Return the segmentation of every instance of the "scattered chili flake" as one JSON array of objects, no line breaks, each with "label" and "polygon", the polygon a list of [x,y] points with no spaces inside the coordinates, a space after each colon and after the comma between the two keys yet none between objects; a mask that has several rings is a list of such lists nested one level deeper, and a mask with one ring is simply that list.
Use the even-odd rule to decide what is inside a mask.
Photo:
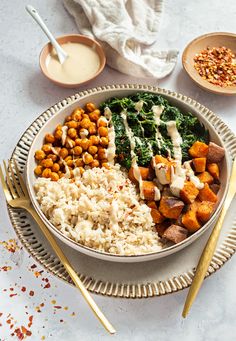
[{"label": "scattered chili flake", "polygon": [[12,267],[10,266],[4,266],[0,268],[0,270],[7,272],[8,271],[12,270]]},{"label": "scattered chili flake", "polygon": [[34,296],[34,291],[31,290],[29,293],[30,296]]},{"label": "scattered chili flake", "polygon": [[199,53],[195,55],[194,60],[194,66],[197,71],[202,78],[215,85],[223,87],[232,86],[236,86],[236,62],[235,55],[232,50],[223,46],[221,47],[212,47],[214,48],[207,47],[207,49],[203,50]]},{"label": "scattered chili flake", "polygon": [[54,306],[55,309],[61,309],[63,307],[59,306]]},{"label": "scattered chili flake", "polygon": [[43,336],[42,335],[41,340],[45,340],[45,336]]},{"label": "scattered chili flake", "polygon": [[0,312],[0,317],[4,314]]},{"label": "scattered chili flake", "polygon": [[17,293],[13,294],[10,294],[9,297],[12,297],[17,296]]},{"label": "scattered chili flake", "polygon": [[51,303],[55,305],[56,304],[56,300],[52,300]]},{"label": "scattered chili flake", "polygon": [[31,266],[31,269],[35,269],[37,266],[38,265],[34,264]]},{"label": "scattered chili flake", "polygon": [[37,271],[35,271],[34,274],[37,279],[39,276],[41,276],[41,273]]},{"label": "scattered chili flake", "polygon": [[23,286],[21,289],[22,292],[25,292],[26,291],[26,287]]},{"label": "scattered chili flake", "polygon": [[29,315],[29,320],[28,327],[30,328],[32,326],[33,320],[33,315],[31,315],[30,317]]},{"label": "scattered chili flake", "polygon": [[46,288],[50,288],[51,287],[50,283],[48,283],[43,287]]},{"label": "scattered chili flake", "polygon": [[64,310],[68,310],[68,307],[66,306],[65,305]]},{"label": "scattered chili flake", "polygon": [[63,323],[65,321],[62,319],[60,319],[60,323]]},{"label": "scattered chili flake", "polygon": [[19,251],[19,247],[16,240],[14,239],[10,239],[7,241],[0,241],[0,245],[1,245],[7,250],[10,252],[15,253],[18,249]]}]

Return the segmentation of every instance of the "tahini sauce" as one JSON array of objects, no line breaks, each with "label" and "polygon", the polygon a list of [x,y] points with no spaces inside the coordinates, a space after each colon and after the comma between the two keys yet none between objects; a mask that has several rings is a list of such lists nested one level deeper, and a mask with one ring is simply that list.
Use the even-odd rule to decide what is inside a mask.
[{"label": "tahini sauce", "polygon": [[95,75],[98,70],[100,66],[100,60],[98,55],[94,49],[84,44],[78,43],[73,43],[69,42],[61,45],[63,49],[67,52],[68,58],[61,65],[54,49],[52,51],[48,56],[46,60],[46,66],[51,77],[56,80],[67,84],[80,83],[89,79]]}]

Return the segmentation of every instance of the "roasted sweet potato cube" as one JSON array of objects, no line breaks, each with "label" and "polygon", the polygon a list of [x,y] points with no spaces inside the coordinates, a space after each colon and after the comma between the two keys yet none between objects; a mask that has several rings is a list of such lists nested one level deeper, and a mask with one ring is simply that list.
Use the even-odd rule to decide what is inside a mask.
[{"label": "roasted sweet potato cube", "polygon": [[159,224],[156,224],[155,226],[159,236],[162,237],[165,230],[171,225],[170,221],[166,220]]},{"label": "roasted sweet potato cube", "polygon": [[153,161],[151,162],[153,167],[156,165],[154,164],[162,163],[167,164],[169,163],[168,159],[160,155],[156,155],[155,157],[154,155],[154,160],[156,161],[151,160]]},{"label": "roasted sweet potato cube", "polygon": [[200,158],[195,158],[191,161],[193,161],[194,168],[197,173],[200,173],[205,171],[206,167],[206,157],[198,157]]},{"label": "roasted sweet potato cube", "polygon": [[148,201],[147,204],[148,207],[151,208],[158,209],[157,205],[155,201]]},{"label": "roasted sweet potato cube", "polygon": [[225,152],[224,148],[212,142],[210,142],[207,156],[207,162],[210,163],[219,163],[223,158],[225,154]]},{"label": "roasted sweet potato cube", "polygon": [[165,217],[161,214],[159,210],[154,208],[151,208],[151,214],[153,221],[153,222],[158,224],[164,221],[165,219]]},{"label": "roasted sweet potato cube", "polygon": [[162,237],[166,239],[171,241],[176,244],[181,242],[182,241],[187,238],[188,232],[188,230],[181,226],[175,225],[173,224],[167,228],[164,232]]},{"label": "roasted sweet potato cube", "polygon": [[214,178],[213,177],[209,172],[205,171],[201,173],[197,175],[197,176],[202,183],[206,183],[211,184],[214,182]]},{"label": "roasted sweet potato cube", "polygon": [[140,173],[142,180],[147,180],[149,173],[149,168],[143,167],[137,167],[137,170],[134,169],[134,167],[131,167],[129,170],[128,175],[129,179],[133,182],[134,182],[134,183],[138,181],[137,179],[139,175],[140,174],[135,174],[135,172]]},{"label": "roasted sweet potato cube", "polygon": [[210,185],[210,189],[216,194],[217,194],[220,188],[220,185],[218,184],[212,183],[214,184]]},{"label": "roasted sweet potato cube", "polygon": [[180,197],[184,202],[189,204],[193,202],[196,198],[199,192],[199,191],[195,185],[190,181],[185,181],[184,187],[180,190]]},{"label": "roasted sweet potato cube", "polygon": [[178,219],[179,215],[180,215],[182,210],[184,206],[184,202],[175,197],[171,197],[163,196],[162,197],[160,201],[159,209],[162,215],[166,217],[167,218],[174,219]]},{"label": "roasted sweet potato cube", "polygon": [[197,216],[196,204],[194,203],[190,205],[186,213],[183,214],[182,219],[182,223],[188,230],[188,231],[192,233],[198,230],[201,226],[200,222],[198,221]]},{"label": "roasted sweet potato cube", "polygon": [[218,164],[214,163],[210,163],[208,164],[207,165],[207,169],[210,174],[215,178],[213,179],[219,180],[220,176],[220,173]]},{"label": "roasted sweet potato cube", "polygon": [[202,201],[209,201],[215,203],[216,203],[218,199],[216,194],[212,191],[207,183],[205,183],[203,188],[199,190],[198,198]]},{"label": "roasted sweet potato cube", "polygon": [[197,212],[197,217],[200,221],[204,223],[208,221],[213,213],[215,204],[213,202],[203,201],[198,205]]},{"label": "roasted sweet potato cube", "polygon": [[199,158],[206,157],[208,152],[208,145],[202,142],[198,141],[196,141],[191,147],[188,152],[189,152],[189,155],[193,158]]},{"label": "roasted sweet potato cube", "polygon": [[142,190],[144,198],[145,199],[149,201],[154,201],[155,199],[155,191],[159,189],[157,188],[156,184],[152,181],[143,181],[142,184]]}]

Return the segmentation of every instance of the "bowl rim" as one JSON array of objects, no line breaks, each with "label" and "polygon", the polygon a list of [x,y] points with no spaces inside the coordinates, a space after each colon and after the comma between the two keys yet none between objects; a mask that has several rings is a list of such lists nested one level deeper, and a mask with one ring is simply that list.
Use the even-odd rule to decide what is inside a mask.
[{"label": "bowl rim", "polygon": [[[81,86],[91,81],[97,77],[103,70],[106,64],[106,56],[104,50],[99,42],[94,39],[84,35],[78,34],[69,34],[65,35],[59,36],[55,38],[58,42],[61,39],[73,37],[77,38],[81,38],[90,42],[96,45],[96,48],[100,51],[101,57],[99,54],[100,64],[99,68],[97,71],[93,76],[86,80],[82,82],[76,83],[66,83],[59,81],[51,76],[47,69],[46,64],[43,60],[43,53],[44,55],[46,49],[53,46],[52,45],[49,41],[46,45],[45,44],[41,50],[39,57],[39,65],[41,70],[45,77],[46,77],[51,81],[54,83],[63,87],[67,87],[69,88]],[[44,60],[46,61],[47,56]]]},{"label": "bowl rim", "polygon": [[[193,73],[189,71],[188,65],[187,58],[189,51],[193,45],[194,45],[199,41],[215,36],[225,36],[235,38],[235,43],[236,41],[236,34],[231,32],[211,32],[204,34],[195,38],[188,43],[184,49],[183,53],[182,54],[182,65],[184,69],[188,75],[198,86],[207,91],[215,94],[228,96],[232,96],[236,95],[236,86],[232,87],[219,87],[216,85],[210,83],[206,80],[201,79],[203,83],[197,80]],[[230,90],[230,89],[233,91],[227,91],[227,89]]]},{"label": "bowl rim", "polygon": [[[222,208],[228,188],[228,181],[230,173],[230,168],[231,168],[229,155],[221,137],[211,123],[208,120],[208,124],[217,136],[225,150],[225,154],[227,181],[222,197],[215,211],[207,223],[206,223],[197,231],[181,242],[154,252],[146,253],[138,255],[121,255],[97,250],[81,244],[66,236],[51,223],[43,213],[35,196],[32,184],[32,192],[31,190],[29,178],[30,166],[29,160],[30,150],[34,150],[33,149],[38,133],[35,136],[28,152],[25,170],[26,170],[26,184],[32,204],[41,218],[50,230],[59,238],[68,245],[78,251],[79,248],[84,249],[86,254],[93,253],[93,256],[98,255],[102,257],[105,256],[108,261],[115,257],[117,259],[123,260],[132,259],[136,259],[137,262],[143,258],[151,257],[159,254],[168,253],[162,257],[168,256],[170,251],[177,249],[175,252],[181,250],[181,246],[186,247],[196,240],[207,230],[214,221]],[[57,116],[66,109],[76,102],[81,100],[85,97],[89,97],[95,93],[108,92],[113,90],[117,91],[124,90],[131,90],[135,92],[149,92],[159,94],[165,97],[169,97],[190,107],[196,111],[198,111],[199,116],[206,121],[206,119],[197,108],[195,108],[186,102],[173,95],[173,92],[167,90],[167,93],[161,91],[166,91],[165,89],[142,85],[126,84],[116,84],[114,89],[109,85],[106,86],[93,88],[88,90],[82,91],[75,95],[74,94],[75,100],[64,105],[56,114]],[[52,115],[45,123],[42,127],[48,124],[56,115]],[[60,235],[60,237],[56,235]]]}]

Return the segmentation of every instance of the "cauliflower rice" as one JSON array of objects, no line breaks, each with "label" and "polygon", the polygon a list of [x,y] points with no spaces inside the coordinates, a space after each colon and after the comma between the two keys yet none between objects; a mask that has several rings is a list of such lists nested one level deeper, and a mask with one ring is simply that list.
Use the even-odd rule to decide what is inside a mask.
[{"label": "cauliflower rice", "polygon": [[135,255],[153,252],[162,249],[162,245],[151,216],[149,207],[142,201],[137,193],[135,185],[128,179],[127,173],[121,170],[119,165],[117,164],[109,170],[104,168],[94,168],[86,170],[82,176],[75,174],[74,182],[64,177],[56,182],[46,178],[38,178],[35,183],[35,187],[36,197],[40,205],[43,212],[52,224],[66,236],[85,246],[101,251],[121,255]]}]

